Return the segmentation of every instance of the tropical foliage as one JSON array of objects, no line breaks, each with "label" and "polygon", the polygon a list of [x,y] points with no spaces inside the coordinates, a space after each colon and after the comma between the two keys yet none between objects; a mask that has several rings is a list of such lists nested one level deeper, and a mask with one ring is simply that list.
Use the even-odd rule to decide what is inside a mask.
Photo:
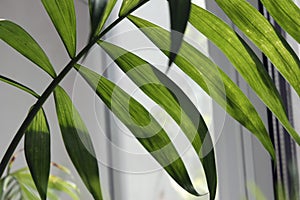
[{"label": "tropical foliage", "polygon": [[[299,146],[300,137],[289,121],[280,95],[262,62],[247,43],[224,21],[208,11],[194,4],[189,0],[169,0],[170,20],[170,31],[131,14],[149,1],[145,0],[122,0],[119,16],[110,24],[104,26],[113,9],[118,9],[116,0],[88,0],[90,15],[90,36],[86,45],[80,52],[76,52],[76,16],[73,0],[41,0],[43,5],[59,35],[68,53],[70,61],[57,75],[47,55],[36,41],[20,26],[9,20],[0,20],[0,39],[6,43],[47,73],[54,79],[41,95],[24,85],[0,74],[0,80],[26,92],[37,99],[36,103],[32,106],[1,161],[0,168],[1,177],[22,137],[25,135],[25,154],[30,173],[41,199],[51,198],[54,177],[50,175],[50,131],[46,115],[43,110],[43,105],[50,95],[54,93],[56,112],[66,150],[83,182],[95,200],[103,199],[100,184],[99,171],[92,140],[83,120],[68,95],[59,84],[72,69],[77,70],[105,104],[127,127],[142,145],[180,186],[193,195],[201,196],[194,187],[183,162],[166,132],[143,105],[110,80],[81,65],[80,60],[86,57],[90,49],[96,45],[102,48],[114,61],[123,72],[150,98],[167,112],[181,128],[199,157],[205,173],[211,200],[215,199],[217,183],[215,156],[210,134],[201,114],[180,88],[168,77],[167,73],[160,71],[148,61],[120,47],[104,41],[104,36],[123,20],[129,20],[151,40],[169,59],[169,67],[178,67],[219,104],[226,112],[257,137],[271,157],[276,160],[274,147],[262,119],[251,102],[234,82],[212,61],[191,44],[182,39],[188,22],[204,35],[220,49],[261,100],[277,118]],[[218,5],[247,38],[267,57],[295,91],[300,96],[300,63],[299,58],[278,30],[255,8],[245,0],[214,0]],[[296,41],[300,42],[300,8],[291,0],[261,0],[264,6],[283,29],[293,37]],[[22,190],[23,177],[29,176],[29,170],[25,169],[2,179],[1,185],[2,190]],[[176,96],[180,94],[190,104],[188,108],[181,106]],[[158,129],[157,135],[151,134]],[[200,119],[195,121],[194,116]]]}]

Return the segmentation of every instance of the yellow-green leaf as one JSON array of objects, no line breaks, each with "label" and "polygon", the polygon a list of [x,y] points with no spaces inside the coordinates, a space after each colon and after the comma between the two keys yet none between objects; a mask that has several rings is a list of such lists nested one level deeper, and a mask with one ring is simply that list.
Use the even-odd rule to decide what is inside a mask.
[{"label": "yellow-green leaf", "polygon": [[261,0],[261,1],[268,11],[280,26],[288,32],[294,39],[300,43],[300,10],[298,6],[292,1],[294,0]]},{"label": "yellow-green leaf", "polygon": [[96,35],[99,34],[108,18],[114,7],[117,1],[118,0],[108,0],[106,7],[104,11],[103,16],[97,29],[96,33],[95,33]]},{"label": "yellow-green leaf", "polygon": [[[300,62],[298,57],[292,49],[287,42],[263,16],[250,4],[244,0],[215,0],[218,4],[227,15],[252,42],[266,55],[282,75],[288,81],[298,94],[300,97]],[[300,145],[300,137],[293,135],[293,136],[297,141]]]},{"label": "yellow-green leaf", "polygon": [[9,45],[17,51],[23,55],[37,65],[46,72],[53,78],[55,78],[56,74],[48,58],[44,52],[35,40],[22,28],[18,25],[10,21],[6,20],[0,20],[0,39],[7,43]]},{"label": "yellow-green leaf", "polygon": [[149,1],[150,0],[123,0],[121,8],[119,14],[120,18],[121,17],[127,16],[130,13],[137,7]]},{"label": "yellow-green leaf", "polygon": [[74,1],[72,0],[42,0],[42,2],[55,27],[61,38],[71,58],[75,57],[76,53],[76,15],[74,5]]},{"label": "yellow-green leaf", "polygon": [[50,132],[47,120],[43,109],[40,109],[36,116],[28,127],[25,133],[25,138],[24,147],[26,159],[33,180],[35,184],[40,196],[42,200],[46,200],[47,196],[47,192],[48,182],[50,170]]},{"label": "yellow-green leaf", "polygon": [[102,195],[100,185],[98,166],[98,162],[96,158],[92,142],[87,129],[85,125],[78,112],[72,103],[72,102],[68,94],[60,87],[58,85],[54,91],[55,102],[57,114],[58,119],[64,143],[69,156],[71,158],[72,162],[85,185],[90,192],[96,200],[102,200]]}]

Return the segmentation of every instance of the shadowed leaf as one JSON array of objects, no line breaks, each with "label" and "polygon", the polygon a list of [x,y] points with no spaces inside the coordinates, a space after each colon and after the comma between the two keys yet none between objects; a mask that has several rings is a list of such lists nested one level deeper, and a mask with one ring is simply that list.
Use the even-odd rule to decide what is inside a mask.
[{"label": "shadowed leaf", "polygon": [[37,114],[27,129],[25,133],[25,138],[24,147],[26,159],[31,174],[37,189],[42,200],[46,200],[47,195],[47,190],[50,168],[50,132],[47,120],[42,108]]},{"label": "shadowed leaf", "polygon": [[87,188],[96,200],[102,200],[98,168],[98,162],[96,158],[92,142],[87,129],[84,123],[75,107],[74,107],[70,98],[67,94],[62,88],[58,86],[54,91],[55,102],[57,114],[58,119],[61,132],[66,149],[77,171]]}]

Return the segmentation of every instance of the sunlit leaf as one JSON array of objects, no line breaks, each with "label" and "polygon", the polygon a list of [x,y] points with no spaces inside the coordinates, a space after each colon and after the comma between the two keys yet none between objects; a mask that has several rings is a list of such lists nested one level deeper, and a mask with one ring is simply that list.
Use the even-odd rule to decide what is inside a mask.
[{"label": "sunlit leaf", "polygon": [[119,14],[120,17],[123,17],[128,15],[133,10],[137,7],[149,1],[150,0],[123,0],[121,8]]},{"label": "sunlit leaf", "polygon": [[24,86],[24,85],[13,80],[9,78],[5,77],[1,75],[0,76],[0,81],[4,82],[15,87],[28,93],[29,94],[33,95],[34,97],[39,98],[39,95],[31,89],[26,86]]},{"label": "sunlit leaf", "polygon": [[[273,146],[267,131],[260,117],[249,100],[232,80],[217,66],[208,58],[195,48],[186,42],[183,42],[180,52],[175,60],[175,64],[192,79],[208,94],[235,119],[252,132],[260,141],[273,158],[275,158],[275,154]],[[161,49],[164,54],[169,55],[168,46],[170,43],[169,32],[145,20],[132,16],[128,17],[134,24],[138,26],[143,33],[160,49]]]},{"label": "sunlit leaf", "polygon": [[70,56],[71,57],[75,57],[76,51],[76,15],[74,5],[74,0],[42,0],[42,2],[55,27],[59,34]]},{"label": "sunlit leaf", "polygon": [[[300,97],[300,62],[298,57],[293,51],[287,42],[263,16],[252,6],[247,1],[243,0],[216,0],[217,3],[228,16],[237,26],[270,60],[278,70],[292,86]],[[300,144],[300,137],[293,134],[293,138]]]},{"label": "sunlit leaf", "polygon": [[189,17],[191,5],[191,0],[168,0],[170,13],[171,25],[171,45],[169,57],[169,66],[173,63],[179,50],[180,49],[183,38],[184,33],[186,28]]},{"label": "sunlit leaf", "polygon": [[[79,198],[79,191],[76,185],[70,181],[66,180],[65,176],[63,180],[61,177],[50,175],[49,180],[47,194],[47,199],[52,200],[60,200],[59,195],[63,193],[64,193],[70,196],[72,200],[78,200]],[[17,171],[13,173],[12,174],[12,175],[18,182],[21,188],[21,193],[22,199],[29,200],[40,200],[33,181],[31,176],[29,173],[28,168],[24,168],[22,169]]]},{"label": "sunlit leaf", "polygon": [[184,165],[180,157],[168,136],[159,124],[145,108],[133,98],[115,84],[94,72],[84,67],[77,65],[76,68],[93,89],[95,90],[97,94],[108,107],[118,118],[132,133],[144,147],[157,161],[176,182],[187,191],[195,195],[199,195],[194,188]]},{"label": "sunlit leaf", "polygon": [[[181,128],[188,138],[203,164],[206,175],[209,190],[212,197],[215,196],[217,181],[214,153],[208,129],[201,115],[197,109],[187,96],[183,93],[179,87],[165,75],[147,62],[135,55],[117,46],[104,42],[99,42],[99,45],[110,55],[112,59],[126,74],[130,79],[138,85],[141,90],[164,109],[176,122]],[[205,145],[207,149],[201,150],[203,141],[210,143]],[[186,106],[182,105],[186,103]]]},{"label": "sunlit leaf", "polygon": [[294,39],[300,43],[300,10],[298,6],[292,1],[294,0],[261,0],[261,1],[268,11],[280,26],[288,32]]},{"label": "sunlit leaf", "polygon": [[91,28],[90,39],[94,37],[98,29],[98,28],[101,24],[101,22],[103,18],[105,9],[107,4],[107,0],[89,0],[90,15],[91,21]]},{"label": "sunlit leaf", "polygon": [[46,200],[47,195],[47,190],[50,168],[50,132],[47,120],[44,112],[42,108],[37,114],[31,123],[28,127],[25,133],[25,138],[24,147],[26,159],[29,168],[33,179],[37,189],[41,197],[41,199]]},{"label": "sunlit leaf", "polygon": [[73,164],[87,188],[96,200],[102,200],[102,196],[101,192],[98,167],[98,162],[96,158],[92,142],[87,129],[84,123],[75,107],[74,107],[70,98],[67,94],[62,88],[58,86],[55,90],[54,93],[57,115],[63,139],[66,149],[71,159]]},{"label": "sunlit leaf", "polygon": [[46,72],[52,77],[55,78],[56,74],[48,58],[44,52],[35,40],[22,28],[18,25],[10,21],[6,20],[0,20],[0,39],[7,43],[9,45],[17,51],[23,55],[37,65]]}]

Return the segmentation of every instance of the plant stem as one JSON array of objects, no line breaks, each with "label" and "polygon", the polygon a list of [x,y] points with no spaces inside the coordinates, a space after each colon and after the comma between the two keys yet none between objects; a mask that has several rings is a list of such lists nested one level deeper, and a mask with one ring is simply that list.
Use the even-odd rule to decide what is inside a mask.
[{"label": "plant stem", "polygon": [[40,97],[30,111],[17,132],[5,153],[5,154],[0,164],[0,176],[1,178],[3,174],[7,165],[8,165],[10,159],[18,145],[24,134],[27,128],[30,124],[34,118],[45,102],[54,90],[56,87],[63,79],[78,61],[89,51],[91,47],[107,33],[112,29],[132,12],[139,8],[141,6],[148,1],[144,1],[144,2],[138,5],[129,12],[126,16],[122,16],[118,18],[105,29],[96,37],[91,40],[80,52],[77,56],[72,59],[64,68],[58,76],[54,79],[53,80]]}]

